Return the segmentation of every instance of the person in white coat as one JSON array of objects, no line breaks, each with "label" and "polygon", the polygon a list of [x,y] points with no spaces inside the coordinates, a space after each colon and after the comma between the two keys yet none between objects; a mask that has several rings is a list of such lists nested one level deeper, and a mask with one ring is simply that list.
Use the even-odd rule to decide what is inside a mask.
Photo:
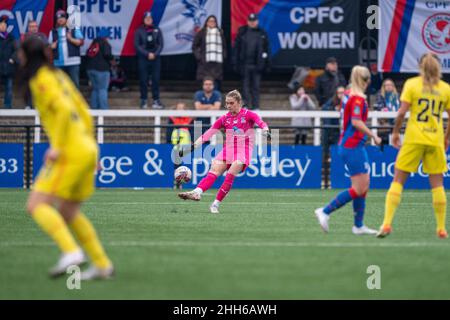
[{"label": "person in white coat", "polygon": [[[305,89],[300,86],[296,91],[296,92],[289,97],[290,101],[291,109],[301,111],[315,110],[316,106],[314,102],[310,96],[306,94]],[[296,127],[295,132],[295,145],[298,145],[300,143],[305,146],[308,133],[311,129],[313,123],[311,118],[302,118],[298,117],[296,118],[292,118],[291,125]]]}]

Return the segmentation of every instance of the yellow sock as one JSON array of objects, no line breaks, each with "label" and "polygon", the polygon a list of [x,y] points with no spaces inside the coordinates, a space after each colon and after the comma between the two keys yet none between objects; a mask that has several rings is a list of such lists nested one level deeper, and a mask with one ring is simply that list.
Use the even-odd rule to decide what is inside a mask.
[{"label": "yellow sock", "polygon": [[437,225],[437,231],[444,230],[446,230],[446,211],[447,199],[445,191],[443,187],[440,187],[432,189],[432,198],[433,206],[435,213]]},{"label": "yellow sock", "polygon": [[70,224],[70,226],[80,242],[83,247],[91,259],[94,265],[100,268],[106,268],[111,266],[111,262],[107,256],[97,236],[97,234],[93,226],[89,220],[82,212],[78,213]]},{"label": "yellow sock", "polygon": [[67,253],[73,252],[79,250],[78,246],[61,215],[58,212],[58,211],[51,206],[47,204],[39,204],[32,213],[32,217],[36,222],[56,243],[62,252]]},{"label": "yellow sock", "polygon": [[391,186],[387,193],[386,197],[385,206],[385,214],[383,224],[383,226],[391,226],[396,211],[401,201],[401,197],[403,189],[403,187],[400,183],[396,182],[392,182]]}]

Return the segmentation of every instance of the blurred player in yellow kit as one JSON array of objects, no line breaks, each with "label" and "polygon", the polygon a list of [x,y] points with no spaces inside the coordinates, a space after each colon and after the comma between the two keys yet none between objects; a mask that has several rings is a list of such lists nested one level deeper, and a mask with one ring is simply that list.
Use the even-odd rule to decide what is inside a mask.
[{"label": "blurred player in yellow kit", "polygon": [[[449,143],[450,132],[448,125],[444,136],[443,121],[443,111],[449,113],[450,105],[450,86],[441,79],[441,64],[438,57],[428,52],[420,59],[420,75],[406,81],[401,97],[401,108],[399,109],[393,132],[393,145],[400,150],[396,160],[394,178],[386,197],[384,221],[377,236],[381,238],[390,234],[392,230],[392,221],[396,210],[400,203],[403,187],[410,173],[417,172],[421,160],[423,165],[423,172],[429,174],[429,180],[432,191],[432,199],[437,225],[437,234],[439,238],[447,238],[446,223],[446,213],[447,199],[443,184],[443,175],[447,170],[447,162],[446,153]],[[400,148],[400,131],[405,115],[409,111],[410,115],[407,125],[403,144]]]},{"label": "blurred player in yellow kit", "polygon": [[64,274],[69,266],[82,264],[86,262],[85,256],[69,229],[69,227],[92,261],[92,266],[80,274],[82,280],[101,279],[110,278],[114,272],[113,265],[105,253],[94,228],[88,219],[80,210],[81,203],[93,194],[95,181],[94,176],[97,165],[98,148],[94,136],[93,122],[84,99],[65,73],[51,66],[51,51],[38,37],[32,37],[24,42],[19,52],[21,67],[21,79],[26,97],[32,97],[33,104],[39,113],[42,125],[49,138],[50,146],[45,155],[45,163],[40,171],[28,200],[27,209],[36,222],[56,243],[62,253],[58,262],[50,271],[50,276],[54,277]]}]

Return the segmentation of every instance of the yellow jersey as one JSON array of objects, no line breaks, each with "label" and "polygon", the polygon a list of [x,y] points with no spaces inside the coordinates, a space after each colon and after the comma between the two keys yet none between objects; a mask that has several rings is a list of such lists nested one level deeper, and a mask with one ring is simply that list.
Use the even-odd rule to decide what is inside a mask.
[{"label": "yellow jersey", "polygon": [[443,114],[444,110],[450,109],[450,87],[446,82],[441,81],[433,87],[432,93],[424,89],[423,79],[419,76],[406,80],[400,100],[410,104],[410,116],[407,125],[404,139],[404,143],[428,145],[433,146],[444,146]]},{"label": "yellow jersey", "polygon": [[49,138],[51,147],[59,151],[66,156],[70,158],[78,158],[83,156],[87,152],[97,152],[97,144],[95,140],[93,121],[89,111],[88,105],[83,97],[67,75],[62,71],[58,69],[54,69],[44,66],[39,69],[37,73],[30,81],[30,88],[34,105],[39,113],[42,125]]}]

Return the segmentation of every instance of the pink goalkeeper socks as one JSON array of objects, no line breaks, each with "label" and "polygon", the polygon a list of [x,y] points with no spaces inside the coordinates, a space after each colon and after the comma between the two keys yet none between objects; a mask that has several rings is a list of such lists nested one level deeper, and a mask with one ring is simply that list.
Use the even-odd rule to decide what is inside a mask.
[{"label": "pink goalkeeper socks", "polygon": [[229,191],[231,190],[235,176],[229,173],[226,176],[224,183],[223,183],[218,192],[216,198],[216,200],[221,201],[225,198]]},{"label": "pink goalkeeper socks", "polygon": [[208,172],[207,176],[201,180],[197,187],[203,190],[203,192],[205,192],[210,189],[213,185],[217,178],[217,177],[214,173],[210,172]]}]

